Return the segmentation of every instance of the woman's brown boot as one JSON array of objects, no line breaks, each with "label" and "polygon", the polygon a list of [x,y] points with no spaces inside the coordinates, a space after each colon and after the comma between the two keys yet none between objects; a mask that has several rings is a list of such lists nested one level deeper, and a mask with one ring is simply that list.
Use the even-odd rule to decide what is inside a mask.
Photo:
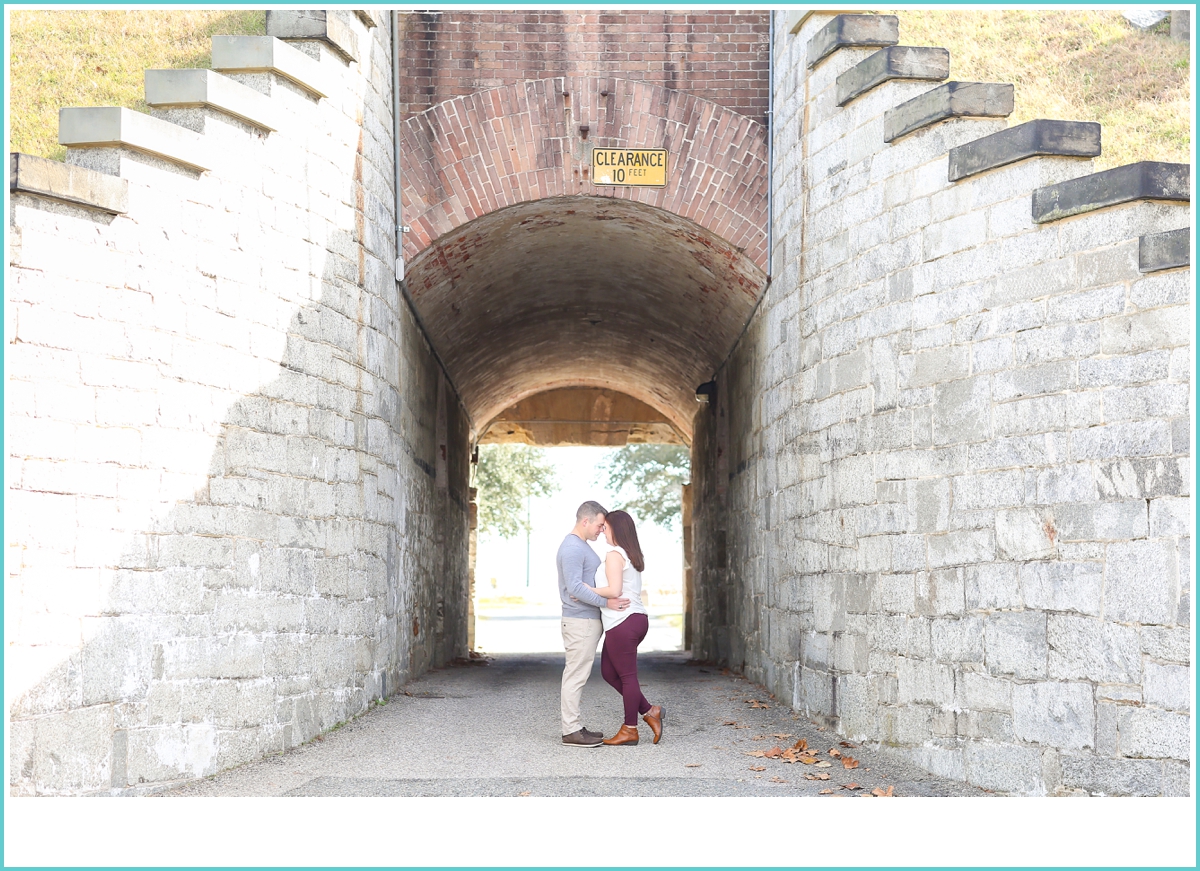
[{"label": "woman's brown boot", "polygon": [[603,740],[603,744],[611,746],[631,745],[637,745],[639,740],[639,734],[636,726],[622,725],[619,731],[612,737]]},{"label": "woman's brown boot", "polygon": [[665,708],[654,704],[642,717],[650,727],[653,733],[653,743],[657,744],[662,736],[663,730],[663,722],[665,718]]}]

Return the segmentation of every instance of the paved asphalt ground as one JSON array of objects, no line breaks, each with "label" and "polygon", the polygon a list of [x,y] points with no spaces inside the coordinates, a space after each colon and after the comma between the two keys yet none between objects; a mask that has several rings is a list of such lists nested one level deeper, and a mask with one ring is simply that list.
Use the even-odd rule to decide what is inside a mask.
[{"label": "paved asphalt ground", "polygon": [[[285,753],[158,794],[169,796],[774,796],[851,797],[891,787],[895,796],[963,796],[988,794],[964,784],[936,777],[867,747],[845,748],[837,737],[771,700],[763,689],[718,668],[692,664],[683,653],[648,653],[639,658],[643,689],[650,701],[667,707],[665,733],[659,745],[652,744],[649,727],[640,724],[641,744],[631,747],[572,748],[560,744],[559,687],[563,658],[561,654],[499,654],[486,664],[438,669],[410,683],[404,692],[324,737]],[[619,696],[600,678],[598,657],[584,694],[583,713],[587,727],[612,735],[622,722]],[[750,756],[751,751],[790,747],[800,737],[819,750],[828,767]],[[832,747],[859,759],[859,768],[850,771],[826,752]],[[829,780],[806,780],[806,776],[829,774]],[[857,791],[842,788],[851,782],[862,786]]]}]

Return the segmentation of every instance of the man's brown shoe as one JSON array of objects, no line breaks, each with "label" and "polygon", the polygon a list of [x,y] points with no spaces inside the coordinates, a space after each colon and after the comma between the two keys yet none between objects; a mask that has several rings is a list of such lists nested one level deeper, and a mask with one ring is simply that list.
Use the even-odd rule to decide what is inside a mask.
[{"label": "man's brown shoe", "polygon": [[620,746],[627,745],[632,746],[638,744],[639,738],[637,727],[635,726],[622,725],[618,733],[611,738],[604,739],[602,743],[609,746]]},{"label": "man's brown shoe", "polygon": [[601,746],[601,739],[584,733],[583,728],[574,732],[562,736],[562,744],[567,746],[584,747],[596,747]]},{"label": "man's brown shoe", "polygon": [[595,739],[602,739],[606,736],[601,732],[596,732],[583,727],[581,730],[584,735],[590,738]]},{"label": "man's brown shoe", "polygon": [[642,717],[650,727],[653,733],[653,743],[658,744],[663,732],[663,721],[665,718],[665,708],[655,705]]}]

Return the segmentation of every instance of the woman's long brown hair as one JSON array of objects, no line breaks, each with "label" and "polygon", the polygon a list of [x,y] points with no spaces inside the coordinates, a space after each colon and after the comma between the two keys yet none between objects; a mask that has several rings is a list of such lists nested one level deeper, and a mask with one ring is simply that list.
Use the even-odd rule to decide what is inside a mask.
[{"label": "woman's long brown hair", "polygon": [[621,547],[625,550],[634,568],[640,572],[644,571],[644,560],[633,519],[626,511],[616,510],[606,515],[605,522],[610,531],[609,540],[610,544]]}]

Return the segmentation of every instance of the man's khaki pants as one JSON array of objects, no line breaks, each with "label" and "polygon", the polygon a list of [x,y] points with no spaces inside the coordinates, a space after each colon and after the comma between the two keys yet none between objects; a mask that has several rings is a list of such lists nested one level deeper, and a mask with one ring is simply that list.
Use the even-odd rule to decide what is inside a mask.
[{"label": "man's khaki pants", "polygon": [[580,711],[582,692],[593,665],[596,651],[602,632],[602,622],[598,619],[573,618],[563,617],[561,623],[563,640],[566,656],[561,688],[561,708],[562,734],[567,735],[579,730],[583,727]]}]

